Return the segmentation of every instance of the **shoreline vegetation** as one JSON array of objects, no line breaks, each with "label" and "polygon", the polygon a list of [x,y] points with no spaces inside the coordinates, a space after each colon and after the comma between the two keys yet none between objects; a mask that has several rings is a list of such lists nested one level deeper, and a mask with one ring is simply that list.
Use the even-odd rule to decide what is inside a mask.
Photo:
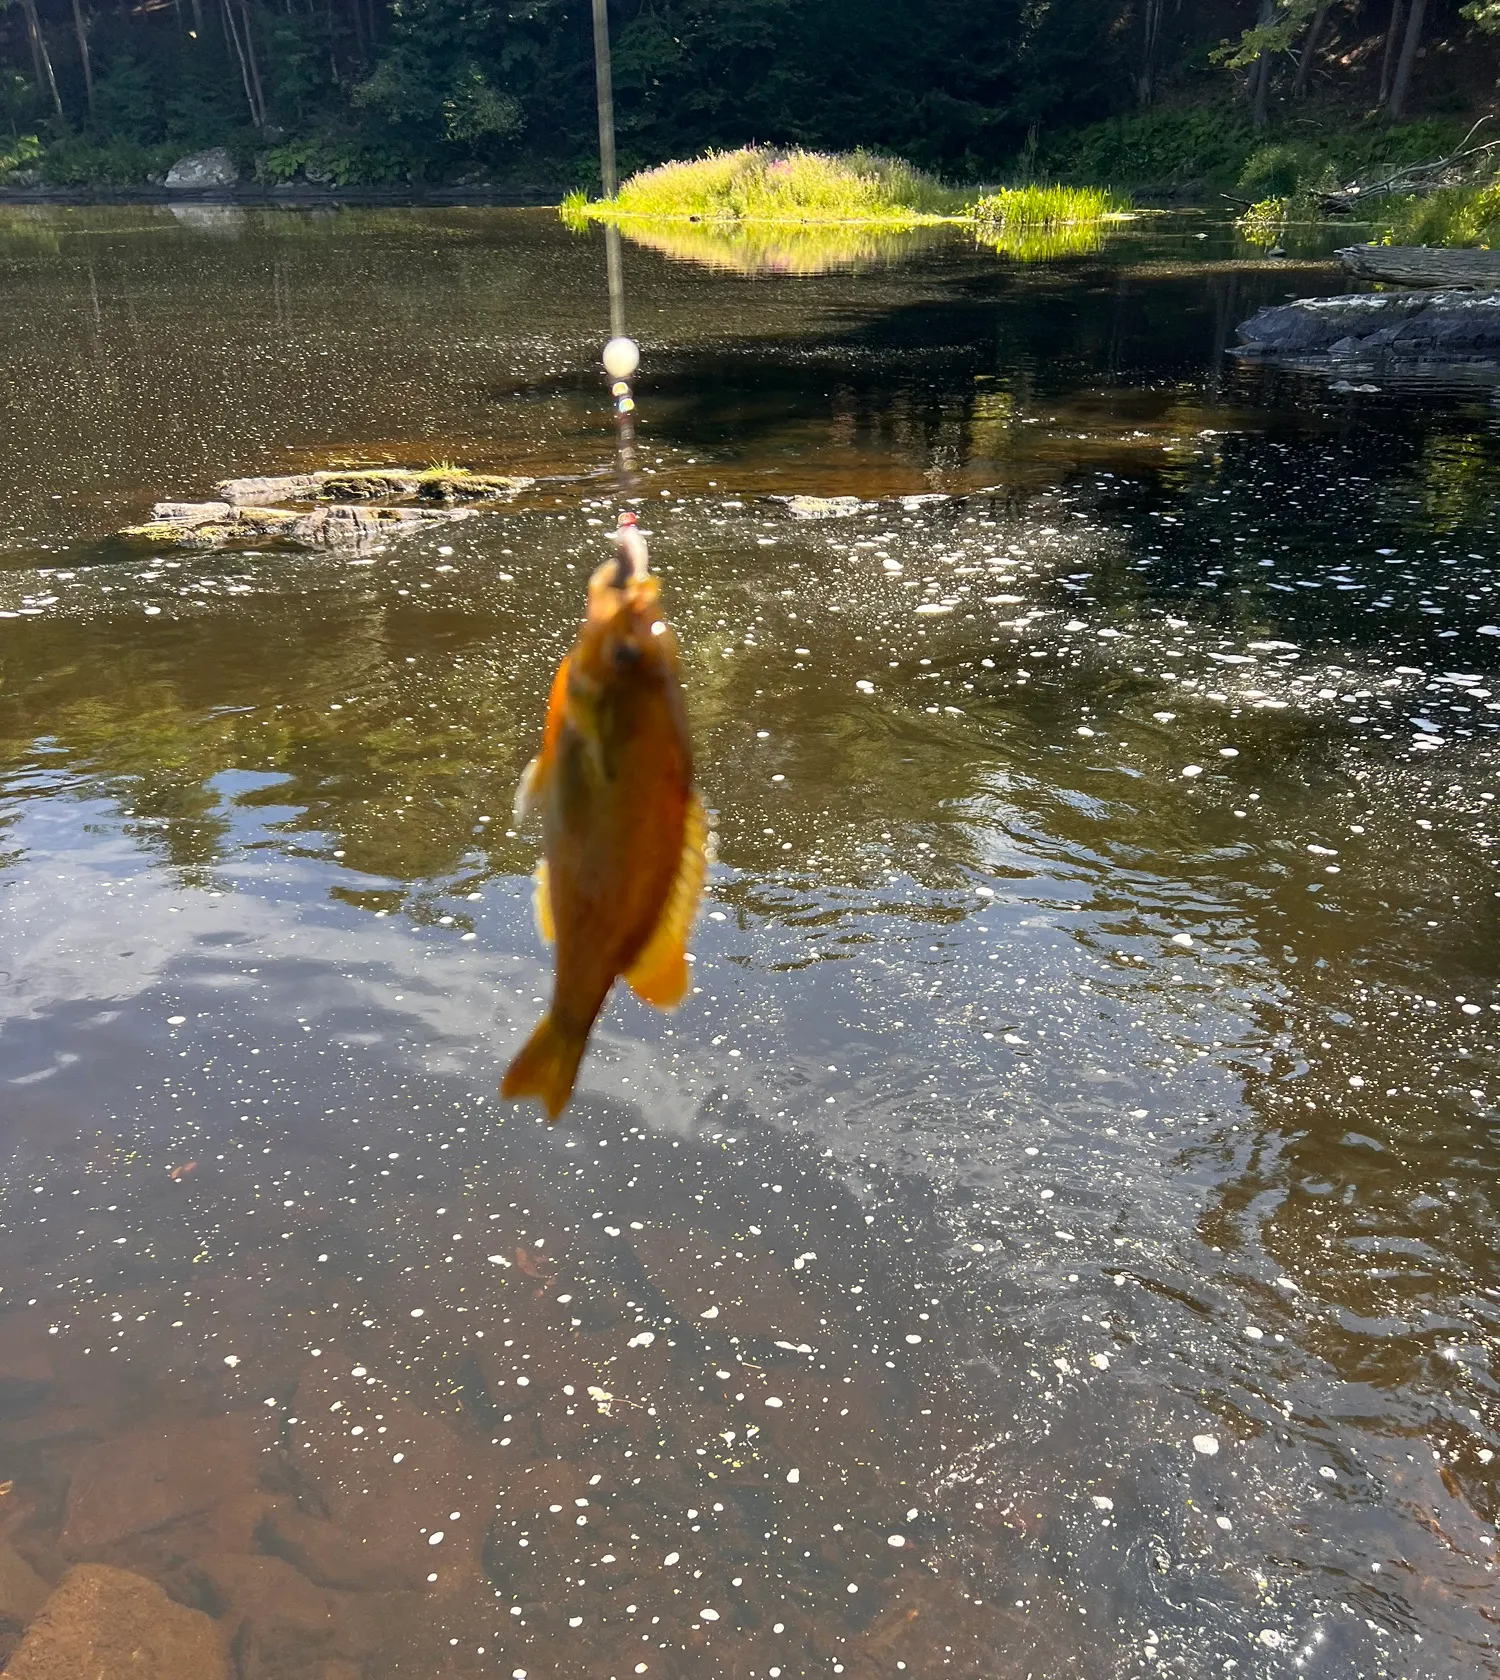
[{"label": "shoreline vegetation", "polygon": [[[1049,0],[1040,7],[1002,0],[914,8],[905,0],[685,0],[665,8],[613,3],[611,28],[619,151],[626,172],[782,134],[825,156],[859,144],[950,181],[1050,181],[1130,190],[1139,200],[1209,203],[1233,190],[1249,205],[1275,195],[1244,188],[1246,170],[1325,158],[1347,179],[1411,157],[1435,158],[1494,102],[1500,63],[1500,0]],[[334,0],[306,8],[264,0],[110,6],[99,0],[0,0],[0,196],[79,192],[149,196],[184,159],[222,150],[224,190],[542,195],[597,183],[592,41],[578,0],[530,0],[516,7],[442,0]]]},{"label": "shoreline vegetation", "polygon": [[1489,249],[1500,240],[1500,139],[1476,139],[1488,118],[1471,128],[1464,144],[1450,154],[1402,166],[1361,181],[1344,183],[1327,162],[1298,156],[1291,148],[1268,149],[1261,169],[1246,168],[1241,186],[1269,190],[1246,205],[1236,225],[1249,244],[1275,248],[1292,228],[1361,224],[1377,244],[1442,249]]},{"label": "shoreline vegetation", "polygon": [[628,177],[612,200],[591,199],[581,190],[568,195],[559,209],[564,221],[578,232],[594,222],[609,223],[668,253],[735,269],[810,273],[873,251],[871,237],[945,226],[965,227],[985,245],[1025,261],[1098,250],[1107,224],[1128,220],[1136,213],[1128,197],[1094,187],[1031,184],[1002,188],[954,187],[900,159],[862,150],[842,153],[749,146],[655,166]]}]

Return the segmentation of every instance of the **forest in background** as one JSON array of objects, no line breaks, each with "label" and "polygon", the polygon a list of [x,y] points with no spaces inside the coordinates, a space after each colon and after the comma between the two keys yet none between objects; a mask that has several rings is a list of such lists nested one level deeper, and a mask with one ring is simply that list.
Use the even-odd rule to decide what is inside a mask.
[{"label": "forest in background", "polygon": [[[1351,171],[1438,152],[1494,101],[1500,66],[1500,0],[613,0],[611,8],[621,159],[626,168],[753,141],[841,150],[860,145],[896,153],[958,182],[1054,177],[1153,190],[1240,186],[1255,197],[1279,183],[1253,177]],[[253,180],[347,186],[433,183],[574,186],[596,180],[589,0],[0,0],[0,183],[129,187],[160,179],[175,158],[204,146],[228,146]]]}]

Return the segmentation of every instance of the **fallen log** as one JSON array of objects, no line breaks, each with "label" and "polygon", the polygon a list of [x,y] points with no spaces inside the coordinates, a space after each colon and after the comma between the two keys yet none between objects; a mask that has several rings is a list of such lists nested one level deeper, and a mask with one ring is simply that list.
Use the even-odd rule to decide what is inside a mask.
[{"label": "fallen log", "polygon": [[1248,359],[1289,361],[1305,365],[1352,362],[1413,363],[1467,363],[1500,361],[1500,295],[1454,290],[1437,290],[1306,299],[1264,308],[1237,329],[1241,342],[1232,353]]},{"label": "fallen log", "polygon": [[1483,290],[1500,290],[1500,250],[1387,246],[1362,244],[1340,249],[1336,254],[1347,272],[1356,277],[1419,287],[1470,287]]}]

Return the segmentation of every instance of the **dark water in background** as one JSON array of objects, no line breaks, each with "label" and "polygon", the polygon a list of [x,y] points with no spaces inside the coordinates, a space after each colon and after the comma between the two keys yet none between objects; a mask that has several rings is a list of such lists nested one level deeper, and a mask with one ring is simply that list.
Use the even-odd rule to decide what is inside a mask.
[{"label": "dark water in background", "polygon": [[[672,1018],[614,999],[569,1115],[550,1132],[493,1090],[546,985],[528,906],[533,844],[509,832],[509,803],[607,517],[609,434],[592,364],[603,314],[600,251],[534,212],[169,213],[43,212],[0,219],[0,754],[0,1139],[0,1529],[47,1576],[84,1557],[138,1568],[223,1620],[243,1680],[525,1676],[1448,1676],[1496,1673],[1497,1196],[1500,616],[1496,416],[1486,387],[1362,391],[1238,370],[1221,352],[1254,306],[1339,283],[1329,268],[1268,268],[1201,223],[1150,224],[1092,258],[1027,269],[951,242],[826,276],[745,278],[630,252],[656,556],[684,644],[703,786],[721,834],[690,1001]],[[522,501],[376,556],[127,555],[106,533],[221,476],[340,460],[464,463],[543,475]],[[804,523],[767,495],[863,496],[856,518]]]}]

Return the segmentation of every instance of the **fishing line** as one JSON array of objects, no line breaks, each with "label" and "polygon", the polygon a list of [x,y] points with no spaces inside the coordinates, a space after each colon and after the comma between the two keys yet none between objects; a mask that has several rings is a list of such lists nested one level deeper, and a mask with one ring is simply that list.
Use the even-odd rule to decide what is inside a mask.
[{"label": "fishing line", "polygon": [[[602,364],[611,381],[616,433],[617,497],[623,504],[636,490],[635,403],[630,382],[639,365],[639,347],[626,333],[622,249],[618,225],[606,219],[604,228],[611,336],[603,349]],[[601,177],[605,199],[614,199],[618,192],[611,54],[606,0],[592,0],[597,115]]]}]

